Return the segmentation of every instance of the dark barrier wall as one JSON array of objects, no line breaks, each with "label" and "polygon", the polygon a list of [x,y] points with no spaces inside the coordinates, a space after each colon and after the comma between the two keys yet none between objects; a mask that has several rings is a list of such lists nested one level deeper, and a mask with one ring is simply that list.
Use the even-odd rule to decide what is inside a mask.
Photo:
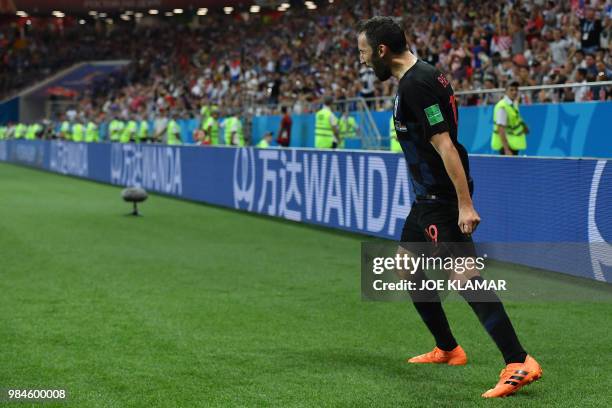
[{"label": "dark barrier wall", "polygon": [[[560,157],[591,157],[612,158],[612,137],[610,137],[609,123],[612,116],[612,102],[586,102],[584,103],[541,104],[520,106],[520,111],[531,131],[528,137],[528,148],[522,153],[533,156]],[[493,153],[489,146],[493,123],[493,105],[489,106],[467,107],[459,107],[459,139],[470,153]],[[314,115],[309,115],[293,115],[292,147],[314,147]],[[253,119],[253,138],[256,144],[267,130],[277,134],[280,122],[280,116],[260,116]],[[372,112],[373,117],[383,137],[388,137],[391,112]],[[360,148],[359,141],[348,141],[348,148]]]},{"label": "dark barrier wall", "polygon": [[[28,165],[63,174],[67,174],[118,185],[142,186],[148,190],[227,207],[392,239],[398,239],[413,198],[403,155],[382,152],[364,152],[208,147],[175,147],[158,145],[108,144],[84,144],[61,142],[11,140],[0,142],[0,160]],[[572,252],[556,253],[554,244],[562,242],[586,243],[595,242],[612,242],[612,160],[585,160],[471,156],[471,164],[475,185],[474,203],[483,220],[474,238],[481,243],[545,243],[554,256],[542,257],[542,245],[526,246],[519,252],[500,249],[489,254],[500,259],[592,278],[612,280],[612,252],[605,252],[610,245],[601,246],[594,252],[587,244]]]},{"label": "dark barrier wall", "polygon": [[19,122],[19,98],[15,96],[15,98],[8,100],[4,102],[0,103],[0,125],[5,125],[11,122]]}]

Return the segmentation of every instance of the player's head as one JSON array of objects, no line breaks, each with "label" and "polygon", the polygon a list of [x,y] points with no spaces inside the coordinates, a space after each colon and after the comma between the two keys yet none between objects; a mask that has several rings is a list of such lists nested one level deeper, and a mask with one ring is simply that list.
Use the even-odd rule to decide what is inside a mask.
[{"label": "player's head", "polygon": [[408,49],[404,32],[399,24],[392,17],[374,17],[370,19],[362,21],[357,25],[358,41],[358,45],[360,57],[360,63],[365,64],[373,69],[379,80],[384,81],[391,77],[391,60],[392,56],[404,53]]},{"label": "player's head", "polygon": [[518,92],[519,84],[517,81],[513,81],[508,84],[506,88],[506,93],[511,100],[515,100],[518,96]]}]

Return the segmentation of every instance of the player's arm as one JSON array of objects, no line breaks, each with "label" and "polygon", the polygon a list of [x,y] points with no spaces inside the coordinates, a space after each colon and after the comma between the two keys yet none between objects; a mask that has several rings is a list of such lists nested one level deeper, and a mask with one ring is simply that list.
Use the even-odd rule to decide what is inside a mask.
[{"label": "player's arm", "polygon": [[458,152],[453,143],[448,132],[444,132],[433,135],[430,140],[431,143],[442,159],[446,170],[455,188],[458,200],[459,214],[458,224],[462,232],[466,234],[471,234],[476,228],[480,221],[480,217],[474,208],[470,193],[466,175]]}]

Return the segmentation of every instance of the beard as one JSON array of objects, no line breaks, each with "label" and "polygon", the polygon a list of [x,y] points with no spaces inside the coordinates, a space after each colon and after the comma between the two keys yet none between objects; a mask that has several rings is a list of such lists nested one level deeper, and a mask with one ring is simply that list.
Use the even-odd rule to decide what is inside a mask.
[{"label": "beard", "polygon": [[392,74],[390,68],[385,63],[378,55],[374,54],[371,60],[372,67],[376,76],[379,80],[384,82],[390,78]]}]

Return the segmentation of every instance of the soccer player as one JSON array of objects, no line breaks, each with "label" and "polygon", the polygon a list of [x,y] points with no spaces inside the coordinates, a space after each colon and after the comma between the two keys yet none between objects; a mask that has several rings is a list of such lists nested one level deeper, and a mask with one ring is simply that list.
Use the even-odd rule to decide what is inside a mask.
[{"label": "soccer player", "polygon": [[[472,203],[473,182],[470,176],[467,152],[457,139],[457,126],[458,114],[453,90],[445,76],[430,65],[419,59],[408,50],[404,31],[392,17],[375,17],[359,23],[357,28],[360,63],[371,67],[379,80],[385,81],[392,76],[399,80],[393,115],[396,132],[407,162],[416,198],[402,232],[401,242],[434,242],[463,243],[474,250],[471,235],[481,220]],[[506,365],[497,384],[481,396],[486,398],[503,397],[514,393],[522,387],[540,378],[542,374],[541,367],[523,348],[500,300],[493,291],[479,290],[475,297],[465,291],[460,293],[467,301],[503,355]],[[431,352],[408,359],[409,363],[430,363],[454,365],[467,364],[467,356],[452,334],[437,291],[428,292],[428,301],[418,300],[411,294],[415,308],[435,339],[436,346]],[[423,271],[418,271],[415,278],[426,279]],[[482,280],[479,275],[471,279]]]}]

